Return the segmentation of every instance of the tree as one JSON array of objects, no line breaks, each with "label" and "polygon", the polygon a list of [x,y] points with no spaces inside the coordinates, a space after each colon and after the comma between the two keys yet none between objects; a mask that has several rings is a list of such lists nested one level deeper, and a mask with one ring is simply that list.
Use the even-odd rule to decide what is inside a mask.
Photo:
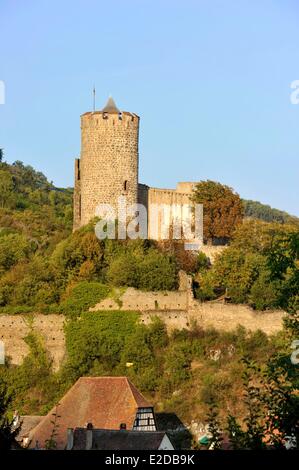
[{"label": "tree", "polygon": [[3,148],[0,148],[0,163],[4,162],[3,161],[4,156],[4,152]]},{"label": "tree", "polygon": [[240,197],[229,187],[213,181],[207,180],[209,181],[201,181],[196,185],[192,199],[196,203],[203,204],[203,221],[204,239],[208,241],[219,238],[224,239],[230,239],[236,227],[241,223],[243,216],[243,206]]},{"label": "tree", "polygon": [[243,205],[244,209],[245,217],[262,220],[268,222],[274,222],[274,221],[282,223],[296,222],[296,220],[298,224],[298,219],[295,217],[288,214],[287,212],[272,208],[268,205],[262,204],[258,201],[246,200],[242,200]]},{"label": "tree", "polygon": [[7,388],[4,382],[1,379],[0,384],[0,450],[10,450],[14,443],[16,445],[15,439],[19,431],[19,427],[15,427],[13,421],[9,420],[7,416],[7,411],[9,407],[11,400],[7,393]]},{"label": "tree", "polygon": [[4,170],[0,170],[0,207],[3,208],[8,207],[9,203],[12,201],[13,197],[13,181],[11,176],[8,172]]}]

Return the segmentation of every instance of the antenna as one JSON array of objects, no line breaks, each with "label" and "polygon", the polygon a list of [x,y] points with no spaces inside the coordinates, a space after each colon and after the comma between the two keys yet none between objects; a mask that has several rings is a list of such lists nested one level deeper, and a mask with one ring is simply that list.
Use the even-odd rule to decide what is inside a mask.
[{"label": "antenna", "polygon": [[93,112],[95,112],[95,105],[96,91],[95,86],[94,84],[93,91]]}]

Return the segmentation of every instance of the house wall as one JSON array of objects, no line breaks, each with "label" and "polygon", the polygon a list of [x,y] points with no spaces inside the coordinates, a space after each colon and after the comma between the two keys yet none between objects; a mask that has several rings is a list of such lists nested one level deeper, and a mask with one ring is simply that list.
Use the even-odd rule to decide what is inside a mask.
[{"label": "house wall", "polygon": [[162,440],[158,450],[174,450],[174,448],[167,435],[168,434],[165,434]]}]

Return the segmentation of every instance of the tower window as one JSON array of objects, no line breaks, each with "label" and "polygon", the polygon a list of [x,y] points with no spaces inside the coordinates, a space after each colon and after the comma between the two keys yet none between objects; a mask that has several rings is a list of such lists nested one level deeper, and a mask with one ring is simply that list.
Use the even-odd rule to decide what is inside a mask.
[{"label": "tower window", "polygon": [[121,120],[122,120],[122,113],[119,113],[118,115],[118,119]]},{"label": "tower window", "polygon": [[128,182],[126,179],[124,182],[124,191],[127,191],[128,189]]}]

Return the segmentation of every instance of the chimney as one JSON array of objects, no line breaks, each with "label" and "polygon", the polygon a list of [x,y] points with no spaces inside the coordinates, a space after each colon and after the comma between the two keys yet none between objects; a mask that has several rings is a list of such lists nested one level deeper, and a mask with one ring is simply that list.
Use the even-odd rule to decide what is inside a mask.
[{"label": "chimney", "polygon": [[86,450],[91,450],[92,448],[93,434],[93,430],[89,428],[87,428],[86,433]]},{"label": "chimney", "polygon": [[74,441],[74,430],[72,428],[68,428],[67,431],[67,443],[66,450],[71,450],[73,449]]}]

